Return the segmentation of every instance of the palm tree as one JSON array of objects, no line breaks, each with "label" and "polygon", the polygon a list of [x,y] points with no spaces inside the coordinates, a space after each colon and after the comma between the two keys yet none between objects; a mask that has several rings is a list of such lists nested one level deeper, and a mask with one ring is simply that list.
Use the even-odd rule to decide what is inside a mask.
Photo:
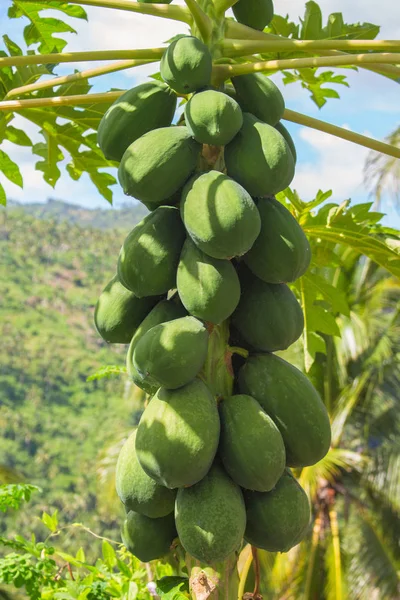
[{"label": "palm tree", "polygon": [[[400,196],[400,163],[398,159],[374,152],[371,152],[368,157],[364,169],[365,178],[375,198],[375,204],[378,209],[380,205],[383,193],[388,192],[393,196],[396,203],[398,203]],[[400,126],[385,138],[388,143],[400,148]]]}]

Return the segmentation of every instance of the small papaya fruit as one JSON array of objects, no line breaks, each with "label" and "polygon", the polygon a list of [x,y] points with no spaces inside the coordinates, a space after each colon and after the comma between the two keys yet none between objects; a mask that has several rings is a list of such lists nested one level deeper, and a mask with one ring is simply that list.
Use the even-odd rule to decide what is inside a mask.
[{"label": "small papaya fruit", "polygon": [[277,129],[285,139],[292,153],[294,159],[295,165],[297,161],[297,153],[295,145],[293,140],[289,132],[286,127],[285,127],[281,121],[280,121],[274,125],[275,129]]},{"label": "small papaya fruit", "polygon": [[219,404],[221,423],[221,432],[219,454],[225,469],[232,479],[243,488],[265,492],[273,488],[283,473],[286,464],[285,449],[282,437],[275,423],[266,413],[255,399],[247,395],[235,395],[223,399]]},{"label": "small papaya fruit", "polygon": [[240,0],[232,6],[233,13],[238,22],[254,29],[261,31],[270,23],[274,15],[274,8],[272,0]]},{"label": "small papaya fruit", "polygon": [[201,147],[192,137],[185,126],[172,126],[152,130],[142,136],[130,145],[125,152],[119,165],[118,178],[125,194],[141,201],[151,210],[162,204],[183,186],[196,167]]},{"label": "small papaya fruit", "polygon": [[219,324],[230,316],[238,305],[240,297],[240,285],[238,276],[232,264],[229,260],[214,259],[203,252],[189,239],[184,242],[177,273],[177,287],[180,298],[187,311],[198,318],[215,324]]},{"label": "small papaya fruit", "polygon": [[130,290],[138,297],[159,295],[165,293],[176,285],[176,271],[186,234],[178,209],[170,206],[162,206],[157,208],[134,227],[125,240],[120,251],[118,262],[118,277],[125,287]]},{"label": "small papaya fruit", "polygon": [[271,78],[259,73],[236,76],[232,78],[232,82],[236,91],[238,102],[244,112],[252,114],[260,120],[269,125],[274,126],[279,122],[283,115],[285,110],[285,102],[282,94]]},{"label": "small papaya fruit", "polygon": [[177,536],[173,513],[163,517],[154,519],[140,514],[133,511],[129,511],[123,525],[121,533],[122,540],[127,549],[142,562],[149,562],[153,560],[161,558],[169,552],[173,541]]},{"label": "small papaya fruit", "polygon": [[194,138],[198,143],[220,146],[225,145],[231,141],[241,128],[243,121],[243,117],[241,109],[238,103],[233,99],[222,92],[214,90],[205,90],[194,95],[185,106],[185,122],[188,129]]},{"label": "small papaya fruit", "polygon": [[171,43],[165,51],[160,62],[160,71],[162,79],[176,92],[180,94],[186,94],[195,92],[209,85],[211,77],[212,67],[212,56],[207,46],[199,39],[193,36],[186,36],[178,39]]},{"label": "small papaya fruit", "polygon": [[175,389],[185,385],[195,378],[203,366],[207,355],[208,343],[208,333],[202,322],[192,316],[185,316],[155,326],[142,336],[135,348],[133,354],[133,365],[142,377],[150,382],[169,389]]},{"label": "small papaya fruit", "polygon": [[247,520],[245,535],[246,541],[255,546],[271,552],[286,552],[299,543],[306,533],[310,522],[310,505],[307,495],[287,468],[274,489],[269,492],[258,492],[248,491],[244,492]]},{"label": "small papaya fruit", "polygon": [[170,125],[173,119],[176,108],[177,98],[174,92],[162,82],[154,80],[139,85],[127,91],[109,107],[100,122],[97,135],[98,143],[103,153],[108,160],[120,161],[127,147],[144,134],[154,129]]},{"label": "small papaya fruit", "polygon": [[256,206],[251,197],[240,184],[218,171],[213,170],[194,177],[188,182],[183,190],[181,205],[181,215],[186,229],[195,244],[205,253],[214,258],[224,259],[245,254],[252,247],[260,232],[261,224],[260,217]]},{"label": "small papaya fruit", "polygon": [[228,476],[221,467],[214,465],[208,473],[201,481],[190,487],[178,490],[175,507],[175,521],[180,541],[185,550],[196,559],[209,564],[222,561],[240,546],[244,533],[246,521],[245,512],[245,507],[241,490]]},{"label": "small papaya fruit", "polygon": [[138,459],[144,471],[158,483],[172,489],[192,485],[204,477],[211,465],[217,451],[220,429],[219,415],[215,399],[205,383],[199,379],[195,379],[187,385],[175,390],[160,389],[150,401],[142,416],[138,427],[136,439],[136,450]]}]

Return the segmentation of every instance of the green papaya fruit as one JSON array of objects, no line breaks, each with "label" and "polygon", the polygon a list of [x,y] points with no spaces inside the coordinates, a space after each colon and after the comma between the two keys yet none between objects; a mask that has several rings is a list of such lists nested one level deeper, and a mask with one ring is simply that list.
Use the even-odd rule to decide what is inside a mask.
[{"label": "green papaya fruit", "polygon": [[176,390],[160,389],[150,401],[142,416],[138,427],[136,441],[136,450],[139,462],[147,474],[160,484],[172,489],[192,485],[204,477],[211,465],[217,451],[220,429],[219,415],[215,399],[204,382],[198,378]]},{"label": "green papaya fruit", "polygon": [[299,543],[306,533],[310,522],[310,505],[307,495],[287,468],[273,490],[269,492],[262,492],[246,491],[244,494],[246,506],[247,521],[245,539],[252,545],[270,552],[286,552]]},{"label": "green papaya fruit", "polygon": [[243,121],[243,117],[241,109],[238,103],[226,94],[215,90],[208,90],[197,93],[193,96],[185,106],[185,122],[188,129],[198,143],[220,146],[225,145],[231,141],[242,127]]},{"label": "green papaya fruit", "polygon": [[311,258],[311,249],[308,241],[301,227],[286,207],[274,198],[259,198],[257,205],[261,219],[261,231],[254,244],[244,258],[246,264],[254,274],[265,282],[272,283],[292,282],[303,275],[309,266]]},{"label": "green papaya fruit", "polygon": [[232,77],[232,82],[236,91],[238,102],[244,112],[250,113],[268,125],[275,126],[279,122],[283,115],[285,110],[285,104],[283,96],[279,89],[269,77],[259,73],[254,73]]},{"label": "green papaya fruit", "polygon": [[304,319],[301,307],[291,289],[284,284],[269,284],[257,278],[247,270],[241,269],[241,275],[242,295],[238,306],[232,316],[232,323],[245,341],[254,349],[269,352],[273,352],[286,349],[300,337],[304,327]]},{"label": "green papaya fruit", "polygon": [[123,445],[119,455],[116,467],[116,490],[120,499],[128,511],[132,510],[151,518],[157,518],[165,516],[173,512],[175,500],[175,492],[158,484],[144,472],[137,458],[135,449],[136,431],[134,431]]},{"label": "green papaya fruit", "polygon": [[108,160],[120,161],[127,147],[144,134],[151,130],[170,125],[173,119],[177,103],[177,98],[174,92],[162,82],[154,80],[139,85],[127,91],[111,105],[104,115],[100,122],[97,135],[98,143],[103,153]]},{"label": "green papaya fruit", "polygon": [[207,355],[208,345],[208,333],[202,322],[192,316],[184,316],[155,326],[142,336],[135,348],[133,354],[133,365],[140,375],[150,382],[168,389],[174,389],[184,386],[194,379],[203,366]]},{"label": "green papaya fruit", "polygon": [[235,482],[243,488],[265,492],[273,488],[283,473],[286,464],[285,449],[282,437],[276,425],[255,399],[247,395],[235,395],[223,399],[219,404],[221,423],[221,433],[219,449],[219,454],[226,471]]},{"label": "green papaya fruit", "polygon": [[118,172],[119,181],[126,195],[132,196],[146,204],[150,210],[162,204],[183,186],[196,167],[201,147],[192,137],[186,127],[171,126],[153,130],[143,135],[129,146],[122,157]]},{"label": "green papaya fruit", "polygon": [[232,6],[233,13],[237,21],[242,24],[261,31],[272,21],[274,14],[273,0],[240,0]]},{"label": "green papaya fruit", "polygon": [[254,197],[266,196],[275,194],[289,186],[294,176],[294,160],[288,144],[280,133],[273,127],[259,120],[248,112],[243,114],[244,121],[242,128],[232,141],[225,148],[225,161],[228,175],[237,181]]},{"label": "green papaya fruit", "polygon": [[221,467],[214,465],[209,472],[202,480],[191,487],[178,490],[175,507],[175,521],[180,541],[185,550],[196,559],[209,564],[224,560],[240,546],[244,533],[246,521],[245,512],[245,507],[241,490],[228,476]]},{"label": "green papaya fruit", "polygon": [[286,127],[285,127],[281,121],[280,121],[274,125],[275,129],[277,129],[285,139],[292,153],[294,159],[295,165],[297,161],[297,153],[295,145],[293,140],[289,132]]},{"label": "green papaya fruit", "polygon": [[122,540],[127,549],[142,562],[149,562],[153,560],[161,558],[169,552],[173,541],[177,536],[173,513],[157,519],[153,519],[130,510],[123,525],[121,533]]},{"label": "green papaya fruit", "polygon": [[256,206],[251,197],[241,185],[221,172],[213,170],[195,177],[188,182],[183,191],[181,205],[181,216],[187,231],[194,242],[203,252],[214,258],[227,259],[245,254],[252,247],[260,232],[261,224],[260,217]]},{"label": "green papaya fruit", "polygon": [[177,286],[180,299],[189,313],[203,320],[216,324],[220,323],[229,317],[238,305],[240,297],[240,285],[238,276],[231,262],[227,260],[215,259],[202,252],[191,240],[187,239],[184,244],[177,272]]},{"label": "green papaya fruit", "polygon": [[259,354],[250,357],[239,372],[239,386],[241,393],[248,394],[255,398],[274,421],[281,433],[285,444],[287,464],[292,467],[303,467],[315,464],[327,454],[331,440],[331,434],[329,418],[325,407],[319,395],[306,376],[294,366],[273,354]]},{"label": "green papaya fruit", "polygon": [[107,285],[102,292],[96,304],[94,315],[94,321],[96,329],[100,336],[106,341],[110,343],[129,344],[137,328],[159,299],[155,297],[138,298],[130,291],[123,286],[116,275]]},{"label": "green papaya fruit", "polygon": [[195,92],[209,85],[211,77],[212,67],[212,57],[208,48],[198,37],[187,36],[178,39],[171,43],[165,51],[160,62],[160,71],[162,79],[176,92],[180,94],[186,94]]},{"label": "green papaya fruit", "polygon": [[130,290],[138,297],[159,295],[167,292],[176,286],[176,271],[186,234],[178,209],[170,206],[161,206],[148,215],[129,233],[122,246],[118,261],[118,277],[125,287]]}]

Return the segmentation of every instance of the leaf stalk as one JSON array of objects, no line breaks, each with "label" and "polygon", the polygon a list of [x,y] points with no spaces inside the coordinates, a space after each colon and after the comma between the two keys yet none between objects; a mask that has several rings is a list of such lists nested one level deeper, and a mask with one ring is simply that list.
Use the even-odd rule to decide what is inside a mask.
[{"label": "leaf stalk", "polygon": [[147,49],[113,50],[57,53],[45,54],[39,54],[20,56],[0,57],[0,68],[7,66],[18,66],[48,64],[71,63],[93,61],[120,60],[141,59],[156,61],[161,58],[166,48],[149,48]]},{"label": "leaf stalk", "polygon": [[201,35],[205,43],[209,41],[212,31],[213,26],[212,22],[210,18],[202,9],[198,3],[194,0],[185,0],[185,2]]}]

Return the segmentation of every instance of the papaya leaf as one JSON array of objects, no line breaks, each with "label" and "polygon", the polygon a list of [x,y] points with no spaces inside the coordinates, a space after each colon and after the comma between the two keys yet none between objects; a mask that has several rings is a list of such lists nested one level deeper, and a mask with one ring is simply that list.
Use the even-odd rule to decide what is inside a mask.
[{"label": "papaya leaf", "polygon": [[5,132],[4,138],[10,142],[20,146],[29,147],[27,146],[32,146],[32,142],[28,136],[24,131],[13,126],[9,125]]},{"label": "papaya leaf", "polygon": [[6,194],[3,186],[0,183],[0,205],[5,206],[6,206],[7,202]]},{"label": "papaya leaf", "polygon": [[189,596],[189,582],[188,578],[175,576],[167,576],[157,581],[157,586],[156,591],[160,596],[163,600],[186,600]]},{"label": "papaya leaf", "polygon": [[301,39],[320,39],[323,37],[322,20],[322,14],[321,10],[319,6],[316,2],[312,1],[308,1],[306,4],[306,9],[304,19],[300,19],[302,25],[301,30]]},{"label": "papaya leaf", "polygon": [[0,171],[9,181],[22,188],[23,186],[23,180],[18,165],[2,150],[0,150]]},{"label": "papaya leaf", "polygon": [[326,345],[325,341],[318,331],[322,331],[325,326],[325,315],[313,316],[315,308],[315,302],[317,295],[314,287],[307,285],[307,281],[303,276],[294,284],[298,291],[304,316],[303,346],[304,356],[304,361],[306,372],[309,372],[314,362],[317,353],[326,354]]}]

